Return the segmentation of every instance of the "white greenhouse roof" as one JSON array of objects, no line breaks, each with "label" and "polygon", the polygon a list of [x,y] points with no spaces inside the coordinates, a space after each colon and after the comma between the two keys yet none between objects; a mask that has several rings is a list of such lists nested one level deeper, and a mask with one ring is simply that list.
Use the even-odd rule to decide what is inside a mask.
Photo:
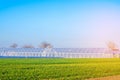
[{"label": "white greenhouse roof", "polygon": [[[103,48],[53,48],[51,49],[47,49],[51,52],[55,52],[62,53],[111,53],[111,51],[107,49]],[[42,48],[0,48],[0,52],[4,52],[2,51],[7,52],[42,52],[46,50]]]}]

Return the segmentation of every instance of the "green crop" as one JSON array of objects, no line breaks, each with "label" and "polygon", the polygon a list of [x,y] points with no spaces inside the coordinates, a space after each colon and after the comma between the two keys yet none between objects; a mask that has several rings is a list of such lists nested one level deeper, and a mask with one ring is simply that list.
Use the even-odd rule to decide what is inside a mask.
[{"label": "green crop", "polygon": [[114,58],[108,59],[79,59],[55,58],[0,58],[0,80],[83,80],[91,78],[107,76],[116,75],[120,75],[120,59],[112,59]]}]

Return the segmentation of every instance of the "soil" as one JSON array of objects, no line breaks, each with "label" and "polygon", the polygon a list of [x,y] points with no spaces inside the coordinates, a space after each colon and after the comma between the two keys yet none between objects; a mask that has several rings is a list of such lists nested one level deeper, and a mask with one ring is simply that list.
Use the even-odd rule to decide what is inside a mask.
[{"label": "soil", "polygon": [[85,79],[88,80],[120,80],[120,75],[116,75],[118,76],[111,76],[105,77],[97,78]]}]

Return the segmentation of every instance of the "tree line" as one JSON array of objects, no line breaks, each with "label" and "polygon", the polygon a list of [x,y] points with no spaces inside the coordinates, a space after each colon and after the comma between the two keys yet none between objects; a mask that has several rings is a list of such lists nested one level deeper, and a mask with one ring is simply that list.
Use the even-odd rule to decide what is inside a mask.
[{"label": "tree line", "polygon": [[[53,48],[53,45],[47,42],[43,42],[37,47],[40,48]],[[36,48],[32,45],[24,45],[20,48]],[[12,43],[14,44],[10,45],[10,48],[18,48],[18,44],[16,43]]]}]

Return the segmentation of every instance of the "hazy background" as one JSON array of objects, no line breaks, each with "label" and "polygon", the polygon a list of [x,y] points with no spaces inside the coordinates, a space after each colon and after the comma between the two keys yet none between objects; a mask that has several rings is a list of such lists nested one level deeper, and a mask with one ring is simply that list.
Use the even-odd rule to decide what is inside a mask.
[{"label": "hazy background", "polygon": [[19,44],[19,46],[21,46],[25,44],[31,44],[35,46],[38,46],[41,42],[45,41],[50,43],[54,45],[54,47],[76,48],[87,47],[106,47],[106,43],[109,41],[113,41],[120,45],[120,1],[118,0],[0,0],[0,47],[8,47],[10,44],[15,43]]}]

